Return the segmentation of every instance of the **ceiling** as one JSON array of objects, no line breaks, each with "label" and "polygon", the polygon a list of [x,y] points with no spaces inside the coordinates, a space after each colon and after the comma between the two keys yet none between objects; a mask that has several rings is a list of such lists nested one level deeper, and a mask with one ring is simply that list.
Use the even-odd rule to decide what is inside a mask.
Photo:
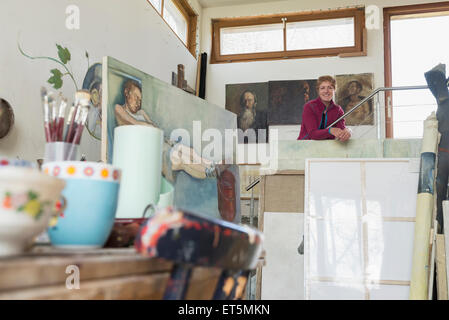
[{"label": "ceiling", "polygon": [[251,4],[262,3],[271,2],[286,1],[284,0],[198,0],[200,4],[203,8],[219,7],[226,6],[231,6],[236,5]]}]

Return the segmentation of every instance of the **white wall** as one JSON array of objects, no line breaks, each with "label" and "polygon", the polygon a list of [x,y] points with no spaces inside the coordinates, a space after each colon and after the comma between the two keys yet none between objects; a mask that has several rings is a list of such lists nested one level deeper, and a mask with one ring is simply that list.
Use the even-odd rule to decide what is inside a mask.
[{"label": "white wall", "polygon": [[[423,3],[428,3],[424,1],[406,0],[385,1],[379,0],[362,1],[346,0],[324,0],[320,1],[308,0],[291,0],[277,2],[210,8],[203,8],[202,25],[201,52],[207,52],[210,58],[211,42],[211,19],[216,18],[246,16],[305,11],[334,9],[358,5],[378,5],[380,15],[379,28],[367,31],[367,56],[346,58],[330,57],[266,61],[216,64],[209,64],[207,72],[206,99],[215,104],[225,107],[225,84],[260,82],[279,80],[286,80],[313,79],[325,74],[335,75],[340,74],[365,73],[374,73],[374,88],[384,86],[383,15],[383,7]],[[365,132],[371,126],[361,126],[359,134],[363,134],[363,138],[378,138],[375,129]],[[280,139],[291,139],[296,127],[289,126],[280,132]],[[384,119],[383,109],[381,105],[381,119]],[[381,134],[385,131],[382,120]],[[296,130],[299,134],[299,125]]]},{"label": "white wall", "polygon": [[[71,67],[80,88],[87,69],[87,63],[83,53],[87,50],[90,56],[90,63],[100,62],[103,56],[108,55],[131,65],[166,82],[171,83],[171,73],[177,70],[177,64],[185,64],[185,76],[190,86],[195,87],[197,61],[146,0],[94,0],[40,0],[36,1],[22,0],[0,0],[0,97],[6,99],[12,105],[15,115],[15,124],[9,135],[0,141],[0,155],[20,158],[33,161],[43,157],[45,141],[43,127],[43,116],[40,100],[40,87],[45,84],[49,90],[51,86],[45,82],[50,76],[50,69],[57,67],[56,63],[43,60],[30,60],[22,56],[17,49],[17,39],[20,31],[20,41],[25,52],[35,56],[48,56],[57,57],[55,42],[70,49],[72,56]],[[81,152],[87,155],[88,160],[96,161],[100,159],[100,143],[84,132],[81,144]],[[80,8],[80,30],[68,30],[65,25],[66,19],[66,7],[72,3]],[[65,96],[72,99],[75,89],[69,78],[65,76],[62,91]],[[196,13],[201,14],[201,8],[196,0],[188,0]]]}]

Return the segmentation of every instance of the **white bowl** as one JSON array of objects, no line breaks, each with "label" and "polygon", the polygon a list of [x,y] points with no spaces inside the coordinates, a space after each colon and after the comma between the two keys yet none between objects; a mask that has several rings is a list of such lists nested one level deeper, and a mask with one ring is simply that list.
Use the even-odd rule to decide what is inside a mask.
[{"label": "white bowl", "polygon": [[65,182],[60,179],[43,174],[37,169],[21,167],[5,166],[7,167],[0,167],[0,256],[13,255],[22,253],[32,242],[36,236],[45,231],[48,226],[50,219],[57,214],[56,209],[56,204],[61,198],[61,193],[65,186]]}]

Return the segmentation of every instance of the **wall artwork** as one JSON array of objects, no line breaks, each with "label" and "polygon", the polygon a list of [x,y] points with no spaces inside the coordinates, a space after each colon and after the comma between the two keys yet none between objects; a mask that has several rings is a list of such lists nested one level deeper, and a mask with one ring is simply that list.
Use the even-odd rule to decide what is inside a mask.
[{"label": "wall artwork", "polygon": [[284,125],[301,124],[303,108],[306,103],[311,100],[317,98],[316,85],[316,80],[290,80],[288,81],[272,81],[268,82],[269,92],[269,100],[268,123],[270,125]]},{"label": "wall artwork", "polygon": [[[178,208],[211,217],[233,222],[240,222],[240,183],[238,165],[217,163],[224,160],[228,163],[234,163],[235,155],[235,144],[230,148],[225,148],[225,129],[236,129],[236,115],[130,66],[110,57],[103,57],[102,68],[102,143],[101,153],[103,162],[112,163],[114,130],[118,125],[146,125],[158,127],[164,131],[162,174],[174,187],[174,205]],[[200,160],[200,164],[192,164],[183,157],[185,151]],[[205,139],[207,129],[214,129],[221,134]],[[221,142],[222,150],[210,149],[211,141]],[[183,134],[174,133],[183,130]]]},{"label": "wall artwork", "polygon": [[101,63],[95,63],[94,65],[90,66],[84,78],[82,88],[89,91],[91,96],[91,100],[92,106],[89,111],[86,127],[90,135],[99,140],[101,139],[101,110],[102,82],[102,70]]},{"label": "wall artwork", "polygon": [[[361,74],[336,75],[336,85],[337,89],[336,96],[336,101],[343,109],[345,113],[352,109],[355,105],[371,93],[373,89],[374,77],[373,73],[365,73]],[[350,126],[365,125],[374,125],[373,101],[371,99],[345,118],[346,125]]]},{"label": "wall artwork", "polygon": [[[226,84],[226,109],[236,114],[237,114],[237,127],[244,132],[239,132],[239,143],[252,143],[257,141],[259,143],[266,143],[268,138],[267,114],[268,108],[268,83],[247,83],[243,84]],[[252,139],[244,136],[244,134],[248,128],[255,129],[256,139]],[[266,131],[258,131],[258,129],[263,129]]]}]

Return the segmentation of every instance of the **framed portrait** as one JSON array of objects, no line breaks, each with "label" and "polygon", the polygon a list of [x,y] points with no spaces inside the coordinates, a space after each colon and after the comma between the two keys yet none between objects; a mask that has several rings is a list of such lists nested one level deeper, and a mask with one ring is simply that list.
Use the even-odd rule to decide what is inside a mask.
[{"label": "framed portrait", "polygon": [[269,99],[268,122],[269,125],[293,125],[302,123],[302,115],[304,104],[313,99],[317,98],[316,85],[316,80],[310,79],[312,80],[299,80],[277,81],[271,81],[268,83],[269,89]]},{"label": "framed portrait", "polygon": [[268,139],[267,112],[268,108],[268,83],[245,83],[241,84],[226,84],[226,109],[236,114],[237,116],[237,128],[241,129],[243,134],[249,129],[254,129],[255,136],[252,140],[250,136],[239,135],[239,143],[266,143]]},{"label": "framed portrait", "polygon": [[[363,73],[360,74],[336,75],[336,101],[343,109],[345,113],[353,108],[363,99],[372,92],[373,88],[374,77],[373,73]],[[372,99],[370,99],[345,118],[345,123],[349,126],[370,125],[374,125],[374,112]]]}]

